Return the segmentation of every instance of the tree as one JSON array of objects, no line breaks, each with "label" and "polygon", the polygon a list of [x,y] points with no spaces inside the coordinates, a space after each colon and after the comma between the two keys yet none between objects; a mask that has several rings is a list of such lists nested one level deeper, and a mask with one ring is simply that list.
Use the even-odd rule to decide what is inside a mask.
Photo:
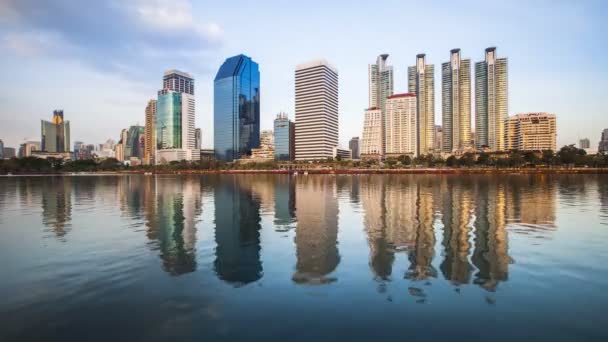
[{"label": "tree", "polygon": [[523,159],[526,164],[534,165],[538,163],[539,159],[536,154],[535,152],[529,151],[525,151],[523,155]]},{"label": "tree", "polygon": [[461,166],[471,167],[472,166],[475,164],[475,158],[473,154],[471,153],[465,153],[465,154],[461,156],[461,157],[458,161]]},{"label": "tree", "polygon": [[510,167],[517,167],[521,166],[524,162],[524,158],[523,157],[519,152],[515,151],[511,153],[508,158],[508,163]]},{"label": "tree", "polygon": [[458,159],[453,155],[452,155],[448,157],[446,161],[446,165],[449,167],[453,167],[457,166],[458,162]]},{"label": "tree", "polygon": [[411,165],[412,161],[411,157],[407,155],[401,155],[396,159],[403,165]]},{"label": "tree", "polygon": [[557,154],[557,157],[561,164],[567,164],[565,165],[576,164],[582,164],[584,161],[586,153],[583,149],[576,148],[574,144],[563,146]]},{"label": "tree", "polygon": [[490,157],[488,153],[483,152],[481,153],[480,153],[478,158],[476,162],[479,165],[489,165],[490,161]]},{"label": "tree", "polygon": [[554,154],[553,150],[543,150],[541,159],[544,164],[550,165],[554,164],[555,155]]}]

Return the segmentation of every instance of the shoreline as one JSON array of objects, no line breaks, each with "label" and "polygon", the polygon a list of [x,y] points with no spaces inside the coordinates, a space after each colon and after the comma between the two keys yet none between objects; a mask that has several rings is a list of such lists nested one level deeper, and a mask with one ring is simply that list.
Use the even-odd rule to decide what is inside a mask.
[{"label": "shoreline", "polygon": [[461,175],[490,175],[535,174],[608,174],[608,168],[503,168],[499,169],[489,168],[414,168],[410,169],[322,169],[288,170],[283,169],[275,170],[160,170],[148,171],[144,170],[122,171],[69,172],[43,173],[29,172],[10,174],[0,174],[0,177],[41,176],[99,176],[122,175],[195,175],[218,174],[291,174],[306,175],[320,174],[333,175],[397,175],[401,174],[406,175],[414,174]]}]

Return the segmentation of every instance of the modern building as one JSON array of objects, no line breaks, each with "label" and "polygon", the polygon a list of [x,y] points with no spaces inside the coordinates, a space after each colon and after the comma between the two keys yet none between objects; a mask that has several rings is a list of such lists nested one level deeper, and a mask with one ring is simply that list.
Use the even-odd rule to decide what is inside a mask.
[{"label": "modern building", "polygon": [[53,117],[51,121],[41,120],[41,151],[47,152],[62,153],[69,152],[70,142],[70,121],[64,121],[64,115],[63,110],[55,110],[53,113]]},{"label": "modern building", "polygon": [[274,132],[271,130],[262,130],[260,133],[260,148],[252,148],[251,155],[252,159],[274,160],[275,153]]},{"label": "modern building", "polygon": [[408,67],[408,91],[416,96],[417,102],[417,131],[418,135],[417,140],[417,155],[435,152],[435,103],[434,80],[434,64],[426,64],[426,59],[425,54],[418,54],[416,57],[416,65]]},{"label": "modern building", "polygon": [[218,70],[214,82],[214,147],[217,159],[229,162],[251,154],[251,148],[259,148],[260,140],[260,74],[258,64],[249,57],[241,54],[227,59]]},{"label": "modern building", "polygon": [[127,140],[125,145],[124,155],[125,159],[136,158],[141,160],[144,156],[145,146],[143,146],[145,143],[145,135],[144,137],[145,127],[141,126],[135,125],[130,127],[127,133]]},{"label": "modern building", "polygon": [[415,94],[409,93],[397,94],[388,97],[386,105],[386,130],[385,141],[386,151],[385,155],[388,157],[397,157],[401,155],[405,155],[418,156],[417,141],[418,143],[417,134],[417,100]]},{"label": "modern building", "polygon": [[440,151],[442,150],[443,142],[443,130],[441,125],[435,125],[434,144],[435,151]]},{"label": "modern building", "polygon": [[2,140],[0,138],[0,160],[4,159],[4,144]]},{"label": "modern building", "polygon": [[608,153],[608,128],[606,129],[604,129],[601,136],[601,139],[598,145],[598,152],[601,153]]},{"label": "modern building", "polygon": [[588,138],[584,138],[579,140],[579,148],[582,149],[589,149],[590,147],[590,140]]},{"label": "modern building", "polygon": [[471,79],[470,60],[461,58],[460,49],[452,49],[450,52],[450,61],[442,64],[442,117],[443,141],[442,152],[448,153],[457,152],[462,152],[470,148],[471,118]]},{"label": "modern building", "polygon": [[325,60],[317,60],[298,65],[295,72],[295,160],[315,160],[331,158],[333,154],[333,148],[338,146],[339,120],[338,113],[338,70]]},{"label": "modern building", "polygon": [[382,131],[384,122],[381,109],[376,107],[373,107],[366,110],[364,114],[364,121],[362,139],[362,144],[360,154],[361,159],[379,159],[382,157],[383,149],[383,136]]},{"label": "modern building", "polygon": [[41,142],[38,141],[28,140],[26,141],[20,145],[19,152],[18,156],[21,158],[25,157],[29,157],[32,156],[32,152],[36,151],[40,151],[41,147]]},{"label": "modern building", "polygon": [[[393,67],[388,65],[387,62],[388,54],[382,54],[377,57],[376,64],[370,64],[368,67],[369,89],[369,108],[379,108],[382,112],[382,137],[384,137],[385,124],[384,122],[385,114],[385,109],[386,99],[393,94],[393,89],[394,85],[393,78]],[[382,148],[382,155],[384,152],[384,145]],[[384,138],[383,139],[382,138],[384,144]]]},{"label": "modern building", "polygon": [[354,137],[350,139],[349,144],[349,149],[351,150],[352,154],[352,159],[360,159],[360,141],[359,137]]},{"label": "modern building", "polygon": [[200,152],[195,149],[195,112],[194,79],[189,74],[175,70],[171,70],[164,73],[163,83],[164,88],[158,92],[158,97],[156,105],[156,147],[155,164],[166,164],[172,161],[189,160],[187,161],[199,160],[200,156]]},{"label": "modern building", "polygon": [[497,58],[495,46],[485,49],[485,61],[475,63],[475,127],[476,149],[488,148],[492,151],[500,151],[506,149],[505,136],[505,121],[508,116],[508,65],[507,58]]},{"label": "modern building", "polygon": [[547,113],[526,113],[515,115],[507,119],[505,125],[505,148],[508,150],[531,151],[556,150],[556,115]]},{"label": "modern building", "polygon": [[195,131],[195,149],[196,149],[200,150],[202,145],[202,131],[200,128],[196,128]]},{"label": "modern building", "polygon": [[126,129],[122,129],[121,131],[120,138],[118,144],[115,145],[115,157],[117,160],[122,162],[125,161],[125,146],[126,144],[128,131]]},{"label": "modern building", "polygon": [[334,147],[333,152],[333,158],[337,160],[348,160],[352,159],[352,152],[350,149],[346,149],[338,147]]},{"label": "modern building", "polygon": [[16,157],[16,152],[15,148],[9,147],[3,147],[3,159],[10,159]]},{"label": "modern building", "polygon": [[[145,165],[155,165],[155,157],[157,144],[156,137],[156,112],[157,100],[152,99],[148,101],[145,111],[145,123],[144,134],[145,138],[144,149],[144,161],[143,161]],[[173,83],[167,80],[163,83]]]},{"label": "modern building", "polygon": [[293,161],[295,158],[295,124],[289,120],[286,113],[279,113],[274,121],[274,159],[280,161]]}]

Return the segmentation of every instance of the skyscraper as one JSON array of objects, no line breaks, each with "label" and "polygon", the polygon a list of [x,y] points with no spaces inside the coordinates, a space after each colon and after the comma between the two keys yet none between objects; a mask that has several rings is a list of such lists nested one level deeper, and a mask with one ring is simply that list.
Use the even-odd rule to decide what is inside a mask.
[{"label": "skyscraper", "polygon": [[195,131],[195,149],[200,150],[202,145],[202,132],[200,128],[196,128]]},{"label": "skyscraper", "polygon": [[417,107],[416,109],[417,100],[414,94],[407,93],[405,94],[396,94],[388,97],[386,105],[386,134],[385,138],[386,156],[397,157],[401,155],[417,155],[417,132]]},{"label": "skyscraper", "polygon": [[274,151],[275,160],[286,161],[294,160],[295,156],[295,124],[289,120],[286,113],[279,113],[274,121],[274,142],[275,146]]},{"label": "skyscraper", "polygon": [[64,117],[63,110],[55,110],[53,113],[53,117],[51,121],[41,120],[41,150],[45,152],[62,153],[69,152],[70,144],[70,125],[69,121],[64,121]]},{"label": "skyscraper", "polygon": [[194,80],[189,74],[175,70],[170,70],[164,73],[163,84],[164,88],[158,92],[158,99],[156,105],[156,149],[155,164],[165,164],[172,161],[189,160],[196,160],[200,158],[200,154],[195,151],[195,129],[194,125],[195,117]]},{"label": "skyscraper", "polygon": [[505,131],[505,121],[508,115],[508,67],[507,58],[497,58],[495,46],[485,49],[485,61],[475,63],[475,128],[476,148],[479,149],[487,147],[494,151],[505,150],[505,145],[504,135]]},{"label": "skyscraper", "polygon": [[[393,78],[393,67],[387,65],[388,54],[382,54],[377,57],[376,64],[370,64],[368,67],[369,89],[369,108],[379,108],[382,112],[382,127],[381,131],[383,144],[384,144],[385,116],[385,106],[387,97],[393,94],[393,89],[394,85]],[[383,145],[381,154],[384,154],[385,147]]]},{"label": "skyscraper", "polygon": [[349,142],[349,148],[352,152],[352,159],[360,159],[360,141],[359,137],[353,137]]},{"label": "skyscraper", "polygon": [[450,52],[450,62],[442,63],[442,133],[443,143],[442,152],[451,153],[455,151],[462,151],[470,147],[471,119],[471,82],[470,59],[461,59],[460,49],[452,49]]},{"label": "skyscraper", "polygon": [[145,129],[143,126],[134,125],[130,127],[127,133],[127,138],[125,146],[124,155],[124,159],[135,158],[142,159],[144,155],[145,146],[141,144]]},{"label": "skyscraper", "polygon": [[435,102],[434,81],[434,64],[426,64],[425,54],[418,54],[416,57],[416,65],[408,67],[408,91],[416,96],[417,102],[417,131],[418,135],[417,140],[417,155],[430,153],[434,151],[435,117],[435,110],[434,106]]},{"label": "skyscraper", "polygon": [[144,163],[147,165],[152,165],[154,164],[156,149],[156,108],[157,100],[153,99],[149,100],[145,110],[145,144]]},{"label": "skyscraper", "polygon": [[295,142],[296,160],[311,160],[332,158],[334,147],[338,146],[338,71],[325,60],[317,60],[296,66],[295,75]]},{"label": "skyscraper", "polygon": [[251,149],[259,147],[260,141],[260,74],[258,64],[249,57],[241,54],[227,59],[218,70],[214,82],[214,146],[216,158],[223,161],[232,161],[251,154]]},{"label": "skyscraper", "polygon": [[4,144],[2,140],[0,138],[0,160],[4,159]]}]

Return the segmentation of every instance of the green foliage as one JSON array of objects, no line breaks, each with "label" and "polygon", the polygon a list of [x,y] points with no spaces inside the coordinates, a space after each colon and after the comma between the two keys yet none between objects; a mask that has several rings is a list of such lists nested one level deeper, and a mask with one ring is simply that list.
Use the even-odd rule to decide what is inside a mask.
[{"label": "green foliage", "polygon": [[448,157],[446,161],[446,165],[449,167],[454,167],[458,165],[458,159],[453,155],[452,155]]}]

